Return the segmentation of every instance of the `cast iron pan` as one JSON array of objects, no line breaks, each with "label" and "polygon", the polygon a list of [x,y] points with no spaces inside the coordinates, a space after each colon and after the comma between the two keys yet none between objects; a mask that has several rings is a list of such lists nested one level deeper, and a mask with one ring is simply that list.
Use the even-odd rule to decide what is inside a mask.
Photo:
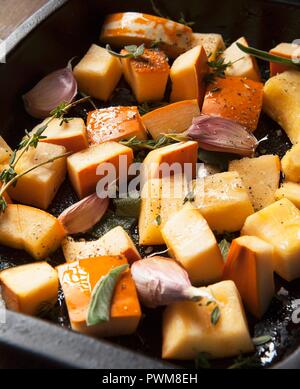
[{"label": "cast iron pan", "polygon": [[[150,1],[132,0],[122,1],[100,0],[72,1],[52,0],[13,34],[7,41],[9,52],[6,64],[0,65],[0,113],[1,133],[11,146],[15,146],[26,128],[31,128],[35,123],[24,111],[21,95],[28,90],[43,76],[52,71],[65,66],[70,58],[83,55],[92,42],[97,43],[102,21],[105,15],[112,12],[133,11],[153,12]],[[62,293],[58,305],[42,320],[7,312],[7,323],[0,326],[0,351],[2,367],[62,367],[85,368],[160,368],[176,366],[193,367],[193,363],[165,363],[160,360],[161,344],[161,309],[153,312],[146,311],[137,333],[132,336],[113,339],[106,341],[93,339],[70,331],[68,318]],[[226,40],[232,41],[244,34],[252,45],[266,50],[283,40],[289,42],[300,37],[300,2],[238,0],[240,1],[183,0],[157,1],[162,12],[175,20],[182,11],[187,19],[195,21],[194,31],[222,33]],[[250,361],[253,367],[300,368],[300,327],[291,323],[292,300],[300,297],[300,280],[289,284],[276,277],[277,289],[283,286],[289,293],[274,299],[268,312],[259,323],[249,317],[252,336],[271,335],[273,340],[266,345],[258,347],[255,358]],[[261,144],[257,154],[274,153],[282,156],[290,146],[288,139],[275,123],[262,115],[257,136],[259,140],[267,132],[271,134],[270,141]],[[6,268],[32,261],[26,253],[0,246],[0,270]],[[77,199],[69,184],[65,182],[49,211],[56,215]],[[132,98],[121,83],[119,91],[114,97],[110,104],[133,104]],[[52,257],[53,265],[63,262],[62,252],[58,252]],[[75,110],[74,115],[85,117],[88,107]],[[215,367],[228,367],[233,361],[217,361]],[[136,230],[134,226],[129,230],[136,240]],[[262,64],[262,70],[266,75],[266,67]]]}]

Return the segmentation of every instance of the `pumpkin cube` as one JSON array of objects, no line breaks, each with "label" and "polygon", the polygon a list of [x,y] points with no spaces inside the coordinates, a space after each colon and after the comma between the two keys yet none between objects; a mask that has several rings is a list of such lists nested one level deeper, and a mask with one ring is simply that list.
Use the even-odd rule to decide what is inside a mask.
[{"label": "pumpkin cube", "polygon": [[127,12],[123,13],[115,13],[107,16],[102,27],[100,38],[102,42],[107,43],[120,48],[126,45],[141,45],[143,42],[148,48],[155,42],[159,42],[159,46],[168,56],[175,57],[184,52],[190,47],[192,36],[192,29],[186,25],[175,22],[171,20],[156,16],[143,13],[133,12]]},{"label": "pumpkin cube", "polygon": [[[300,57],[300,45],[295,43],[281,43],[277,45],[277,46],[270,50],[270,54],[271,54],[285,58],[291,59],[294,58],[294,59],[299,61]],[[279,73],[281,73],[287,70],[290,70],[294,67],[288,65],[272,62],[270,62],[270,76],[272,77]]]},{"label": "pumpkin cube", "polygon": [[[139,103],[146,102],[163,100],[170,71],[170,68],[168,63],[168,59],[164,52],[159,50],[153,49],[154,50],[145,49],[143,55],[137,58],[121,58],[124,76],[127,82],[130,86],[136,98]],[[120,54],[128,54],[127,50],[122,50]]]},{"label": "pumpkin cube", "polygon": [[147,135],[137,107],[134,106],[130,107],[120,107],[110,107],[89,112],[87,120],[87,131],[89,144],[94,145],[109,141],[116,141],[135,137],[140,140],[147,139]]},{"label": "pumpkin cube", "polygon": [[211,314],[214,304],[208,306],[194,302],[178,302],[167,307],[163,316],[163,345],[162,356],[164,359],[187,360],[195,359],[199,353],[207,353],[212,359],[230,357],[254,351],[254,347],[249,332],[244,310],[239,293],[235,285],[232,281],[224,281],[210,286],[206,289],[219,301],[220,317],[216,325],[211,324]]},{"label": "pumpkin cube", "polygon": [[139,241],[141,245],[155,245],[164,244],[164,240],[161,233],[161,229],[170,217],[173,214],[182,208],[187,190],[187,183],[185,179],[182,175],[177,175],[172,177],[165,177],[161,179],[151,179],[146,182],[142,190],[141,198],[142,200],[139,221]]},{"label": "pumpkin cube", "polygon": [[274,268],[277,274],[286,280],[291,281],[300,277],[300,237],[299,233],[300,227],[300,210],[287,199],[282,199],[272,204],[260,211],[248,217],[243,228],[241,233],[244,235],[256,236],[273,245],[274,249]]},{"label": "pumpkin cube", "polygon": [[280,172],[281,166],[279,157],[276,155],[265,155],[255,158],[243,158],[239,160],[234,160],[229,163],[229,171],[236,171],[240,176],[247,191],[255,211],[259,210],[269,205],[275,201],[275,193],[278,188],[280,179]]},{"label": "pumpkin cube", "polygon": [[262,107],[263,99],[263,85],[262,83],[240,77],[228,77],[224,78],[218,78],[208,86],[203,105],[202,114],[221,116],[238,122],[249,130],[254,131],[257,127]]},{"label": "pumpkin cube", "polygon": [[102,144],[90,147],[89,148],[74,154],[68,157],[67,162],[69,177],[74,188],[79,198],[83,198],[95,192],[98,181],[99,181],[106,176],[104,172],[101,171],[101,164],[105,164],[106,167],[109,163],[113,169],[112,174],[116,174],[115,180],[119,178],[120,166],[122,166],[122,173],[124,169],[128,168],[133,161],[133,152],[131,148],[122,145],[116,142],[107,142]]},{"label": "pumpkin cube", "polygon": [[141,259],[141,257],[135,245],[130,237],[122,227],[118,226],[107,233],[96,241],[87,241],[83,240],[77,241],[70,237],[65,238],[62,243],[62,247],[66,261],[68,262],[72,262],[91,257],[104,256],[106,255],[111,256],[115,256],[120,255],[126,257],[130,264]]},{"label": "pumpkin cube", "polygon": [[37,315],[42,310],[52,306],[56,303],[58,295],[58,279],[57,272],[46,262],[40,262],[16,267],[5,270],[0,273],[0,283],[2,291],[2,295],[8,309],[11,310],[29,315]]},{"label": "pumpkin cube", "polygon": [[17,249],[23,249],[23,237],[21,229],[18,208],[19,210],[19,205],[9,204],[6,209],[4,213],[0,216],[0,244]]},{"label": "pumpkin cube", "polygon": [[272,299],[275,294],[274,278],[273,273],[273,246],[254,236],[244,236],[233,240],[230,249],[225,265],[224,272],[224,279],[233,281],[238,289],[246,308],[257,318],[261,318],[267,310]]},{"label": "pumpkin cube", "polygon": [[0,136],[0,167],[3,169],[9,162],[11,156],[13,152],[9,145],[8,145],[2,136]]},{"label": "pumpkin cube", "polygon": [[122,75],[122,68],[120,60],[116,57],[112,55],[105,49],[94,44],[93,44],[87,53],[74,69],[74,75],[78,84],[79,90],[92,97],[102,100],[107,101],[120,80]]},{"label": "pumpkin cube", "polygon": [[253,213],[254,211],[247,192],[241,179],[237,172],[225,172],[212,175],[195,181],[195,186],[194,190],[195,194],[195,200],[193,204],[198,208],[208,223],[211,229],[219,233],[239,231],[242,227],[247,217]]},{"label": "pumpkin cube", "polygon": [[[63,146],[69,152],[77,152],[82,150],[88,147],[87,137],[86,132],[86,127],[83,119],[79,118],[69,118],[68,122],[64,122],[60,119],[54,119],[48,124],[46,129],[43,134],[47,138],[39,140],[42,142],[49,143]],[[49,118],[43,122],[35,127],[31,133],[34,133],[40,128],[46,124],[49,120]]]},{"label": "pumpkin cube", "polygon": [[244,77],[256,81],[260,81],[260,72],[255,58],[250,55],[245,53],[238,48],[237,43],[239,43],[247,47],[249,46],[247,41],[243,36],[236,41],[231,44],[222,54],[225,63],[231,63],[232,65],[227,67],[225,71],[226,76]]},{"label": "pumpkin cube", "polygon": [[187,142],[182,142],[173,144],[153,150],[148,154],[144,160],[142,168],[142,184],[152,178],[160,178],[176,174],[186,174],[188,180],[192,179],[196,173],[196,165],[198,157],[198,143],[193,141],[189,141]]},{"label": "pumpkin cube", "polygon": [[282,171],[284,173],[286,180],[298,183],[300,182],[300,144],[296,144],[289,150],[288,150],[284,157],[283,157],[281,161]]},{"label": "pumpkin cube", "polygon": [[173,64],[170,71],[170,75],[172,82],[172,90],[170,100],[172,102],[195,99],[198,101],[200,108],[202,105],[206,88],[205,77],[209,72],[208,59],[203,46],[198,45],[178,57]]},{"label": "pumpkin cube", "polygon": [[300,208],[300,184],[295,183],[291,182],[284,182],[279,189],[278,188],[275,194],[275,196],[276,200],[280,200],[284,198],[286,198],[292,202],[299,210]]},{"label": "pumpkin cube", "polygon": [[224,41],[222,35],[213,33],[193,33],[192,42],[192,47],[198,46],[199,45],[203,46],[204,49],[209,60],[212,61],[216,59],[219,53],[220,52],[225,49],[225,46]]},{"label": "pumpkin cube", "polygon": [[200,111],[198,102],[195,98],[194,100],[190,100],[182,101],[164,106],[160,108],[154,110],[142,116],[142,120],[146,128],[154,139],[160,138],[163,134],[174,133],[181,133],[187,130],[191,125],[194,117],[200,116]]},{"label": "pumpkin cube", "polygon": [[161,230],[163,238],[167,246],[172,257],[176,259],[187,270],[190,279],[193,284],[200,285],[205,285],[221,280],[224,265],[221,253],[215,237],[204,218],[198,210],[190,206],[186,206],[181,210],[176,213],[169,218]]},{"label": "pumpkin cube", "polygon": [[300,106],[300,73],[296,70],[288,70],[271,78],[265,83],[264,90],[263,108],[266,114],[270,116],[275,121],[284,129],[293,144],[299,143],[300,139],[300,118],[299,114]]},{"label": "pumpkin cube", "polygon": [[[43,209],[47,209],[54,198],[65,178],[66,174],[66,156],[49,163],[32,171],[19,179],[18,179],[16,187],[10,187],[8,192],[12,199],[24,204],[34,206]],[[17,164],[15,169],[18,174],[23,172],[38,164],[45,162],[52,158],[65,154],[66,150],[63,146],[45,143],[39,143],[37,148],[30,148],[22,157]],[[17,154],[17,158],[20,152],[20,150]]]},{"label": "pumpkin cube", "polygon": [[110,320],[93,326],[87,326],[86,322],[88,309],[91,298],[91,294],[94,288],[100,279],[105,276],[113,269],[127,263],[126,257],[117,256],[98,256],[100,257],[90,258],[57,267],[60,281],[65,297],[72,328],[76,331],[102,337],[106,337],[124,335],[129,335],[135,332],[141,317],[141,310],[134,282],[132,278],[129,269],[122,274],[115,288],[111,306]]}]

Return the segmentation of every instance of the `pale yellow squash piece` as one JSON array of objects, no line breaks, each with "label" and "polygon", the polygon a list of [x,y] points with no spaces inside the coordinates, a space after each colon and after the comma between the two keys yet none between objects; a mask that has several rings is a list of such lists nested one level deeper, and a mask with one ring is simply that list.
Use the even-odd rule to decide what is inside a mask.
[{"label": "pale yellow squash piece", "polygon": [[1,215],[0,220],[0,244],[18,249],[24,249],[34,258],[38,260],[46,258],[59,247],[65,235],[63,228],[57,219],[48,213],[38,209],[21,205],[9,204],[4,214]]},{"label": "pale yellow squash piece", "polygon": [[273,245],[274,249],[274,271],[286,280],[291,281],[300,277],[300,212],[294,204],[287,199],[283,199],[274,203],[260,211],[248,217],[241,232],[244,235],[252,235],[260,238]]},{"label": "pale yellow squash piece", "polygon": [[260,75],[259,68],[257,64],[256,59],[252,56],[243,52],[238,48],[237,43],[239,43],[244,46],[248,47],[248,43],[245,37],[241,37],[236,41],[231,44],[224,52],[222,55],[225,63],[231,63],[232,65],[227,67],[225,71],[225,76],[230,76],[243,77],[251,79],[255,81],[260,81]]},{"label": "pale yellow squash piece", "polygon": [[269,205],[275,201],[275,193],[278,188],[280,179],[280,172],[281,166],[279,157],[276,155],[265,155],[255,158],[243,158],[239,160],[234,160],[229,163],[229,171],[236,171],[240,176],[247,191],[255,211],[259,210]]},{"label": "pale yellow squash piece", "polygon": [[116,57],[110,54],[106,49],[93,44],[87,53],[74,69],[74,75],[78,84],[79,90],[92,97],[102,100],[107,101],[120,80],[122,73],[122,68],[120,60]]},{"label": "pale yellow squash piece", "polygon": [[[42,142],[54,144],[64,146],[68,152],[77,152],[82,150],[88,147],[86,128],[84,121],[80,118],[69,118],[68,122],[64,122],[60,119],[54,119],[49,123],[47,125],[47,127],[43,134],[47,138],[39,140]],[[48,122],[50,122],[48,117],[45,121],[38,125],[33,129],[32,133],[34,133]]]},{"label": "pale yellow squash piece", "polygon": [[147,181],[143,188],[141,196],[142,200],[141,205],[141,210],[139,220],[139,241],[141,245],[157,245],[164,244],[164,240],[161,233],[161,229],[166,223],[170,216],[182,208],[187,190],[187,184],[185,180],[181,175],[171,177],[166,177],[162,179],[151,179]]},{"label": "pale yellow squash piece", "polygon": [[284,182],[281,186],[276,192],[275,194],[276,200],[280,200],[284,198],[286,198],[292,202],[296,207],[300,209],[300,184],[295,183],[291,182]]},{"label": "pale yellow squash piece", "polygon": [[273,246],[266,242],[254,236],[242,236],[232,241],[225,265],[224,272],[224,278],[235,282],[246,308],[257,318],[261,318],[267,310],[275,293],[273,269]]},{"label": "pale yellow squash piece", "polygon": [[199,45],[203,46],[207,56],[210,61],[214,61],[218,55],[219,52],[225,49],[225,46],[224,41],[222,35],[213,33],[193,33],[192,42],[192,47],[198,46]]},{"label": "pale yellow squash piece", "polygon": [[206,89],[205,77],[209,72],[208,59],[203,46],[198,45],[191,49],[177,58],[174,62],[171,68],[170,73],[172,84],[172,90],[170,98],[170,102],[175,102],[194,99],[197,99],[200,107],[202,106],[204,96]]},{"label": "pale yellow squash piece", "polygon": [[300,183],[300,144],[296,144],[289,150],[287,152],[281,161],[282,171],[284,173],[286,180],[298,183],[299,181]]},{"label": "pale yellow squash piece", "polygon": [[170,217],[161,230],[164,241],[169,249],[169,253],[186,269],[193,284],[200,285],[206,285],[214,282],[221,281],[224,263],[218,244],[215,237],[204,218],[198,209],[194,208],[188,204],[184,208]]},{"label": "pale yellow squash piece", "polygon": [[46,262],[40,262],[16,267],[5,270],[0,273],[0,283],[2,292],[2,296],[6,304],[6,307],[10,310],[30,315],[35,315],[44,310],[52,306],[56,303],[58,295],[58,276],[56,271]]},{"label": "pale yellow squash piece", "polygon": [[300,109],[300,72],[296,70],[289,70],[270,78],[266,83],[264,87],[264,98],[263,107],[264,111],[284,129],[293,144],[300,142],[300,117],[299,113]]},{"label": "pale yellow squash piece", "polygon": [[195,201],[192,203],[199,209],[213,231],[220,233],[225,232],[230,232],[239,231],[242,227],[247,217],[254,212],[252,205],[245,187],[238,173],[232,171],[212,175],[203,179],[199,179],[194,182]]},{"label": "pale yellow squash piece", "polygon": [[219,303],[220,311],[220,319],[216,325],[211,324],[211,313],[214,308],[214,304],[207,305],[194,302],[178,302],[167,307],[163,316],[163,343],[162,356],[164,359],[187,360],[195,359],[199,353],[207,353],[211,359],[237,356],[243,353],[248,353],[254,351],[254,346],[250,336],[246,318],[240,296],[235,284],[231,281],[224,281],[205,288],[216,298]]},{"label": "pale yellow squash piece", "polygon": [[154,139],[158,139],[160,137],[164,134],[173,133],[181,133],[187,130],[191,125],[194,118],[200,116],[200,111],[198,102],[195,98],[194,100],[190,100],[182,101],[176,103],[170,104],[160,108],[154,110],[142,116],[142,120],[146,128]]},{"label": "pale yellow squash piece", "polygon": [[[166,55],[162,51],[145,49],[143,55],[137,58],[122,58],[121,60],[125,79],[132,89],[136,99],[139,103],[155,101],[161,101],[164,97],[168,79],[169,77],[170,69]],[[120,54],[128,54],[127,50],[122,50]]]},{"label": "pale yellow squash piece", "polygon": [[96,241],[88,241],[82,240],[76,241],[71,237],[66,237],[62,243],[63,252],[67,262],[72,262],[87,258],[107,255],[110,256],[114,256],[121,255],[127,258],[128,262],[131,263],[141,259],[141,257],[135,245],[130,237],[122,227],[118,226],[107,233]]},{"label": "pale yellow squash piece", "polygon": [[[63,157],[50,163],[40,167],[18,179],[16,187],[11,186],[8,191],[11,198],[21,203],[46,210],[51,203],[64,180],[66,175],[66,157]],[[31,148],[22,156],[15,169],[17,173],[21,173],[29,169],[38,164],[45,162],[50,159],[64,154],[66,151],[65,147],[46,143],[39,143],[37,148]],[[17,158],[20,152],[20,150],[17,154]]]}]

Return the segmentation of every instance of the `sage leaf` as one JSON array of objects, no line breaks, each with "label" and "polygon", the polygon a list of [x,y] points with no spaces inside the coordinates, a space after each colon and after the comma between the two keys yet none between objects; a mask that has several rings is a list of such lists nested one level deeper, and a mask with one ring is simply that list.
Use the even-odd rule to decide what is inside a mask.
[{"label": "sage leaf", "polygon": [[263,345],[271,341],[272,339],[273,338],[269,335],[264,335],[262,336],[256,337],[252,339],[253,342],[255,346],[258,346]]},{"label": "sage leaf", "polygon": [[218,322],[220,318],[221,314],[220,309],[217,305],[212,312],[211,315],[211,321],[212,325],[214,325],[215,326]]},{"label": "sage leaf", "polygon": [[120,277],[124,271],[128,269],[129,265],[128,264],[124,264],[118,267],[117,267],[110,271],[106,276],[101,278],[95,286],[93,290],[90,303],[88,309],[86,322],[88,326],[92,326],[109,321],[110,317],[111,303],[114,291],[117,283]]},{"label": "sage leaf", "polygon": [[224,260],[224,262],[226,262],[228,255],[230,247],[230,243],[225,239],[224,238],[221,242],[220,240],[219,247]]}]

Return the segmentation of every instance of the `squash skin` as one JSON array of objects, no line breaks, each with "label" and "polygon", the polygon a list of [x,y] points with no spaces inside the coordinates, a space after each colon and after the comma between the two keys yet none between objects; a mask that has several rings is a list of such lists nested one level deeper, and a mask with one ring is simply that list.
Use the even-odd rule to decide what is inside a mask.
[{"label": "squash skin", "polygon": [[[294,56],[299,59],[300,57],[300,51],[299,53],[300,45],[298,49],[297,49],[296,45],[289,43],[280,43],[275,47],[270,50],[270,54],[276,55],[281,57],[290,59]],[[280,73],[282,73],[288,70],[292,70],[294,68],[287,65],[282,64],[273,62],[270,62],[270,77],[272,77]]]},{"label": "squash skin", "polygon": [[73,330],[95,336],[102,337],[106,337],[124,335],[129,335],[135,332],[141,317],[141,310],[134,282],[131,276],[129,269],[122,274],[116,286],[111,306],[111,316],[109,321],[93,326],[87,327],[86,320],[87,311],[91,296],[91,292],[100,278],[108,274],[114,268],[127,263],[126,258],[121,256],[98,256],[59,266],[57,269],[61,285],[65,295],[69,316]]}]

